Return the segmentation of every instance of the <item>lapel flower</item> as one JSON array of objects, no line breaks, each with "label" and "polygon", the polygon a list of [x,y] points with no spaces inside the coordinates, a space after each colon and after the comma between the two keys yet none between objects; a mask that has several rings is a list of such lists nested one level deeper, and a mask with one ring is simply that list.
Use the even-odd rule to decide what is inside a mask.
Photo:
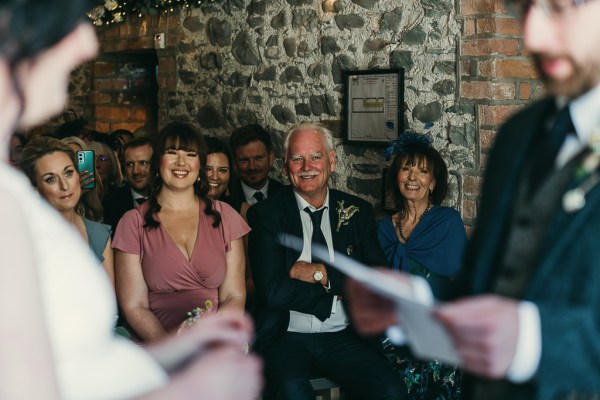
[{"label": "lapel flower", "polygon": [[345,208],[344,207],[344,200],[340,200],[342,201],[338,201],[338,205],[336,210],[338,215],[338,221],[337,225],[336,232],[339,232],[342,225],[347,225],[350,219],[355,213],[359,211],[359,207],[355,205],[351,205]]},{"label": "lapel flower", "polygon": [[575,175],[575,179],[583,181],[577,187],[567,191],[562,198],[562,204],[565,212],[570,213],[576,212],[584,207],[586,203],[586,196],[588,192],[600,182],[600,176],[597,170],[600,165],[600,128],[596,128],[589,138],[588,147],[591,151],[583,160],[581,164],[576,170]]}]

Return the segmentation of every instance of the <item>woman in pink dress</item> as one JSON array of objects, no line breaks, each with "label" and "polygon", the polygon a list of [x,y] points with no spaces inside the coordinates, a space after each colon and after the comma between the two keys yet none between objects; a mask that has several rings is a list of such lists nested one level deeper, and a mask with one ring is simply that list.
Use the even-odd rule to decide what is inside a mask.
[{"label": "woman in pink dress", "polygon": [[245,259],[242,238],[250,229],[243,219],[227,204],[209,199],[207,194],[209,188],[205,170],[207,151],[202,135],[194,126],[174,121],[161,131],[155,144],[152,166],[157,174],[152,184],[149,200],[137,208],[126,213],[118,224],[113,242],[118,298],[129,325],[144,342],[153,341],[175,331],[193,309],[204,306],[207,300],[211,301],[214,311],[244,313],[245,287],[244,279]]}]

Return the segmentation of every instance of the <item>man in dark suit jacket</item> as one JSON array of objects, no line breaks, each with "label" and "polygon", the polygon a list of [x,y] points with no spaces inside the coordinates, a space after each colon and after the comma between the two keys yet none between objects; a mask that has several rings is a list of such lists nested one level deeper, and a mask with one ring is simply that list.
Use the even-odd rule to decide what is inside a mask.
[{"label": "man in dark suit jacket", "polygon": [[145,201],[148,195],[150,176],[150,161],[153,153],[152,142],[146,138],[139,138],[131,141],[124,145],[123,152],[123,164],[122,169],[127,180],[127,184],[119,188],[105,198],[103,202],[104,216],[104,223],[109,224],[112,228],[113,235],[120,219],[125,213]]},{"label": "man in dark suit jacket", "polygon": [[[509,119],[499,132],[486,169],[478,221],[466,254],[461,294],[471,296],[441,306],[436,312],[453,338],[462,362],[462,368],[470,373],[464,392],[466,399],[586,399],[600,398],[600,248],[598,239],[600,232],[600,202],[598,134],[600,123],[600,57],[598,53],[600,2],[522,2],[518,4],[523,12],[524,40],[552,97],[538,102]],[[352,304],[353,315],[359,328],[366,333],[376,332],[393,322],[395,317],[381,305],[386,303],[352,283],[353,299],[362,299]]]},{"label": "man in dark suit jacket", "polygon": [[[352,329],[342,301],[344,277],[333,269],[311,259],[311,243],[316,241],[326,245],[332,258],[334,250],[349,255],[371,265],[385,265],[385,258],[378,242],[371,204],[354,196],[328,188],[329,176],[336,168],[336,155],[330,132],[320,124],[304,124],[290,129],[285,142],[285,171],[293,184],[273,196],[249,209],[248,218],[252,230],[249,237],[249,254],[256,290],[256,311],[257,339],[254,348],[264,356],[267,386],[266,395],[279,399],[314,399],[314,393],[308,379],[315,374],[323,375],[340,384],[347,398],[366,399],[401,399],[406,390],[402,388],[400,376],[393,371],[387,360],[375,347],[359,338]],[[292,236],[304,238],[304,246],[301,252],[280,244],[280,235],[286,240]],[[321,216],[313,222],[314,214]]]},{"label": "man in dark suit jacket", "polygon": [[269,177],[269,172],[273,166],[275,158],[269,133],[259,125],[253,124],[236,129],[230,137],[229,146],[232,153],[234,169],[239,177],[232,182],[231,189],[231,195],[227,200],[233,208],[244,215],[248,207],[278,192],[284,185]]}]

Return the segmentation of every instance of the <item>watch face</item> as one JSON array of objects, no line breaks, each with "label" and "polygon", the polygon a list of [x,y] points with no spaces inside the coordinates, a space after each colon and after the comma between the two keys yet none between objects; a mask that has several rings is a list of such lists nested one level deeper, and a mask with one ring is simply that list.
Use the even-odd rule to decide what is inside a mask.
[{"label": "watch face", "polygon": [[315,280],[315,281],[319,282],[323,279],[324,275],[323,272],[319,271],[316,271],[313,276]]}]

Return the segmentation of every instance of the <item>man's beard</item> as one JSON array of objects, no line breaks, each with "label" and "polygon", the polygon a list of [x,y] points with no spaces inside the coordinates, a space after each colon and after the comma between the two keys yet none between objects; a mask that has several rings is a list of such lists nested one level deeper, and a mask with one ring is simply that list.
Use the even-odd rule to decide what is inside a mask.
[{"label": "man's beard", "polygon": [[555,96],[563,96],[572,99],[577,97],[585,93],[597,85],[600,81],[600,67],[595,65],[591,62],[583,66],[576,63],[571,57],[565,57],[573,67],[571,75],[568,78],[559,80],[547,75],[542,69],[541,64],[543,57],[538,54],[533,54],[534,63],[544,83],[548,93]]}]

